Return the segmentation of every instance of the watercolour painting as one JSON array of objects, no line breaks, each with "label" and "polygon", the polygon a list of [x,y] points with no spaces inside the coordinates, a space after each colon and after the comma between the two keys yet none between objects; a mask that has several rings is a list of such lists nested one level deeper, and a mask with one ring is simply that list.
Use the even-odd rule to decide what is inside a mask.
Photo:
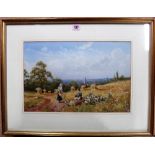
[{"label": "watercolour painting", "polygon": [[23,46],[24,58],[24,111],[27,112],[130,112],[131,80],[131,42],[127,41],[30,41],[26,41]]}]

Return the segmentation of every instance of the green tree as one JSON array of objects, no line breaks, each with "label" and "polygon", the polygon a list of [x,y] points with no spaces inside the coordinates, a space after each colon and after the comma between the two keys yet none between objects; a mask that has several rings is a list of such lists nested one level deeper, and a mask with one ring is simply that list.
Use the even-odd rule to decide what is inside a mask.
[{"label": "green tree", "polygon": [[29,78],[29,74],[25,68],[24,70],[24,80],[28,79]]},{"label": "green tree", "polygon": [[121,75],[119,78],[119,80],[124,80],[125,79],[124,75]]},{"label": "green tree", "polygon": [[25,68],[24,70],[24,88],[26,88],[26,90],[29,84],[29,74]]},{"label": "green tree", "polygon": [[63,83],[61,79],[55,78],[57,79],[53,79],[50,85],[50,89],[53,93],[55,88],[56,90],[61,82],[62,83]]},{"label": "green tree", "polygon": [[68,84],[63,84],[63,91],[66,92],[70,91],[70,85]]},{"label": "green tree", "polygon": [[35,67],[33,67],[31,72],[30,73],[30,79],[33,84],[38,87],[44,88],[48,81],[48,79],[53,79],[53,77],[51,73],[52,72],[47,71],[46,68],[47,66],[44,62],[40,61],[38,62],[37,62]]},{"label": "green tree", "polygon": [[73,80],[74,81],[72,81],[69,83],[70,87],[73,86],[75,87],[75,89],[79,88],[79,86],[77,82]]}]

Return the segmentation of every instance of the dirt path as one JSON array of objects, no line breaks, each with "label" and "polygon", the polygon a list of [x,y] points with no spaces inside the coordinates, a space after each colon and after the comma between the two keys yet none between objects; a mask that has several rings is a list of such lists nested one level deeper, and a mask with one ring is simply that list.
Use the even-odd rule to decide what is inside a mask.
[{"label": "dirt path", "polygon": [[50,97],[45,97],[44,100],[44,102],[40,104],[39,105],[37,109],[39,110],[37,111],[42,111],[51,109],[52,111],[53,105],[51,102],[51,101]]},{"label": "dirt path", "polygon": [[53,99],[51,102],[51,95],[46,95],[46,97],[45,95],[42,103],[39,103],[39,105],[35,107],[30,108],[26,111],[31,111],[35,112],[33,111],[40,112],[57,112],[62,111],[63,107],[64,109],[65,103],[57,103],[56,99],[55,102]]}]

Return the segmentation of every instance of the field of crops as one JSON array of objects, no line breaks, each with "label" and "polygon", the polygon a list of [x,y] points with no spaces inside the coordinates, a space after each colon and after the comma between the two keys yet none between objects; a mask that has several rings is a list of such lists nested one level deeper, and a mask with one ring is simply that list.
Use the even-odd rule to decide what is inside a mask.
[{"label": "field of crops", "polygon": [[81,91],[82,93],[82,99],[79,101],[76,100],[75,97],[77,93],[77,90],[63,93],[63,100],[60,104],[56,99],[56,94],[54,93],[46,93],[38,94],[35,92],[25,92],[24,97],[25,98],[24,103],[24,110],[27,112],[129,112],[130,110],[130,80],[125,80],[123,81],[117,81],[113,82],[103,85],[97,85],[95,89],[93,90],[89,87],[88,87]]}]

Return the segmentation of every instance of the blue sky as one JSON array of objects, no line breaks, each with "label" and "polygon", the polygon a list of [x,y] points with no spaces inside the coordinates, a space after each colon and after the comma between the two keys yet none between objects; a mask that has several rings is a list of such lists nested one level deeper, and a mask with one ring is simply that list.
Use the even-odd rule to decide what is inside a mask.
[{"label": "blue sky", "polygon": [[82,79],[86,78],[91,79],[113,77],[115,72],[117,71],[121,74],[125,76],[130,76],[131,42],[84,42],[86,41],[80,42],[50,42],[24,42],[24,68],[30,71],[34,65],[35,66],[36,62],[41,60],[47,64],[47,69],[52,72],[53,76],[58,78],[65,79]]}]

